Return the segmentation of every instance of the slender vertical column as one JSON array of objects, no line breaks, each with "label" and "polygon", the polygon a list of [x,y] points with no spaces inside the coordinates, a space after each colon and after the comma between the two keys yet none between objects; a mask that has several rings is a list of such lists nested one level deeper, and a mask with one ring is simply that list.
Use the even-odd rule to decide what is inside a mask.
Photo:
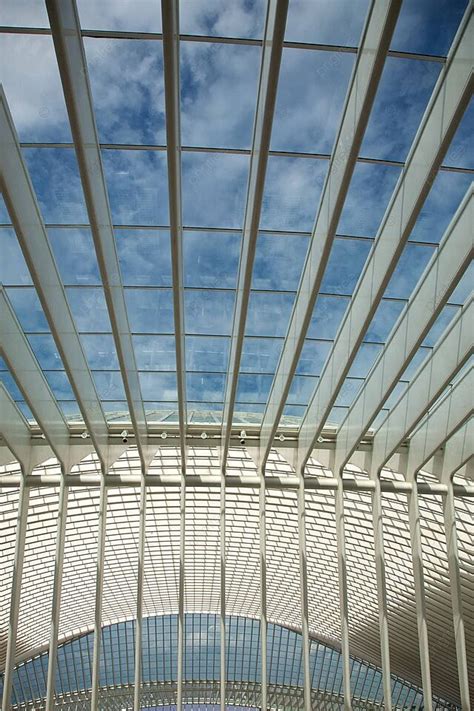
[{"label": "slender vertical column", "polygon": [[298,500],[298,523],[299,545],[300,585],[302,624],[303,679],[304,687],[304,707],[305,711],[311,711],[311,690],[310,657],[309,622],[308,617],[308,586],[307,565],[306,542],[306,520],[304,466],[299,469]]},{"label": "slender vertical column", "polygon": [[63,467],[59,496],[58,521],[56,539],[55,566],[53,587],[52,610],[47,677],[46,704],[46,711],[52,711],[54,706],[55,684],[55,677],[57,662],[57,653],[60,618],[62,581],[67,515],[69,487],[66,483],[65,478],[66,473]]},{"label": "slender vertical column", "polygon": [[177,684],[177,711],[183,711],[183,682],[184,660],[184,626],[185,622],[184,615],[185,573],[185,520],[186,494],[185,475],[182,473],[180,496],[180,552],[179,575],[178,606],[178,631]]},{"label": "slender vertical column", "polygon": [[140,707],[140,703],[142,676],[142,630],[143,608],[144,565],[145,551],[146,523],[147,491],[145,482],[146,472],[142,467],[142,479],[140,491],[139,541],[138,550],[138,568],[137,591],[137,609],[135,635],[135,658],[134,681],[134,711],[139,711]]},{"label": "slender vertical column", "polygon": [[12,684],[16,646],[21,590],[27,522],[29,499],[29,489],[25,484],[25,473],[22,471],[22,480],[19,493],[19,503],[15,547],[15,554],[11,593],[9,623],[5,669],[3,683],[3,690],[2,711],[9,711],[11,704]]},{"label": "slender vertical column", "polygon": [[226,493],[225,488],[226,484],[225,467],[225,463],[222,463],[221,470],[220,509],[220,711],[225,711],[226,705],[226,579],[225,575],[226,558],[225,554],[226,536]]},{"label": "slender vertical column", "polygon": [[391,711],[392,705],[391,675],[387,599],[386,577],[385,572],[386,568],[385,563],[383,532],[383,516],[380,477],[378,471],[372,476],[371,469],[371,458],[369,454],[367,468],[370,473],[370,478],[375,482],[375,488],[372,494],[372,510],[376,576],[379,622],[380,646],[381,653],[384,705],[385,711]]},{"label": "slender vertical column", "polygon": [[102,475],[100,489],[99,518],[98,521],[98,542],[96,572],[96,592],[94,622],[94,636],[92,670],[91,709],[94,711],[98,710],[99,677],[100,673],[100,665],[99,667],[101,644],[103,583],[104,573],[105,542],[106,536],[107,494],[107,489],[105,485],[105,468],[102,468]]},{"label": "slender vertical column", "polygon": [[415,594],[419,648],[424,704],[425,711],[433,711],[432,700],[430,663],[429,656],[429,644],[426,614],[424,578],[422,550],[418,493],[415,477],[413,477],[414,486],[408,497],[409,522],[415,590]]},{"label": "slender vertical column", "polygon": [[448,493],[443,499],[444,521],[447,546],[451,597],[453,614],[454,631],[461,703],[462,711],[471,711],[467,658],[461,588],[459,555],[458,550],[453,485],[452,479],[448,483]]},{"label": "slender vertical column", "polygon": [[349,625],[348,597],[345,542],[344,509],[344,500],[342,476],[342,471],[338,478],[338,484],[335,495],[336,530],[339,586],[340,607],[341,615],[341,645],[343,669],[343,684],[344,706],[345,711],[350,711],[352,708],[352,699],[350,677]]},{"label": "slender vertical column", "polygon": [[266,495],[265,472],[265,463],[259,467],[260,475],[259,505],[260,547],[260,570],[261,604],[260,627],[261,655],[261,707],[262,711],[267,711],[267,602],[266,579]]}]

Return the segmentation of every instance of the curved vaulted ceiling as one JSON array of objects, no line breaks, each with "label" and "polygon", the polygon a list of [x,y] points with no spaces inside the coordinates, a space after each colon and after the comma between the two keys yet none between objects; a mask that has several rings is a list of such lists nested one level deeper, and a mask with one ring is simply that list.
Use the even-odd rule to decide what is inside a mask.
[{"label": "curved vaulted ceiling", "polygon": [[[283,708],[398,708],[423,702],[425,708],[470,708],[474,690],[473,477],[473,100],[473,6],[463,0],[348,0],[163,1],[21,0],[0,7],[0,187],[0,507],[3,519],[0,594],[0,651],[4,711],[10,708],[140,708],[196,702]],[[148,679],[144,641],[163,620],[173,620],[173,675]],[[243,620],[259,634],[246,653],[253,662],[247,679],[230,678],[228,662],[239,653],[233,641],[234,620]],[[296,677],[272,676],[272,663],[286,669],[289,659],[266,654],[276,630],[292,629]],[[63,684],[68,651],[88,639],[87,683]],[[125,676],[104,677],[105,637],[113,634],[130,668]],[[316,649],[332,650],[334,678],[315,684]],[[215,642],[188,644],[188,625],[210,618]],[[190,681],[185,659],[204,659]],[[219,662],[207,667],[211,647]]]}]

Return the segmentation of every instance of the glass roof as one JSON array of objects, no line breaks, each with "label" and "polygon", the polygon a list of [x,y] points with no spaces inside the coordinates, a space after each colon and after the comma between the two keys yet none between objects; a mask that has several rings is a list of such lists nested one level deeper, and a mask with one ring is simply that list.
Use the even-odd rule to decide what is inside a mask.
[{"label": "glass roof", "polygon": [[[184,677],[184,692],[186,696],[186,684],[218,681],[220,677],[220,648],[219,617],[213,614],[186,614],[185,619]],[[142,625],[142,650],[143,680],[145,685],[173,682],[177,680],[177,615],[144,618]],[[231,615],[227,620],[226,680],[230,684],[258,683],[260,679],[260,621]],[[100,686],[110,688],[134,684],[135,624],[134,620],[103,627],[102,632]],[[269,624],[267,642],[268,683],[277,687],[293,689],[293,694],[303,683],[301,634],[276,624]],[[90,688],[93,641],[93,632],[71,640],[59,646],[56,674],[56,703],[59,707],[61,698]],[[312,640],[310,650],[311,688],[338,709],[342,693],[342,663],[341,652],[316,640]],[[13,687],[13,704],[20,704],[37,699],[38,709],[46,692],[48,656],[46,652],[23,662],[15,668]],[[382,679],[381,670],[356,658],[351,657],[351,679],[356,709],[358,699],[376,704],[382,702]],[[392,676],[392,702],[396,708],[421,708],[423,690]],[[437,709],[453,708],[436,697],[434,701]],[[157,687],[156,702],[163,709],[163,700]]]},{"label": "glass roof", "polygon": [[[178,411],[177,368],[184,368],[188,419],[215,424],[223,414],[231,385],[228,369],[237,367],[234,414],[236,425],[247,413],[256,424],[265,413],[295,304],[305,296],[298,291],[311,236],[351,80],[368,3],[297,1],[290,3],[282,53],[246,316],[242,326],[235,321],[239,283],[246,265],[245,209],[250,193],[249,177],[265,16],[264,2],[180,2],[181,33],[179,77],[183,231],[180,247],[184,344],[184,363],[177,364],[173,346],[176,324],[172,247],[176,238],[170,227],[165,88],[161,10],[151,2],[101,2],[78,1],[92,103],[120,273],[141,393],[148,421],[156,419],[156,410]],[[131,417],[117,350],[117,333],[111,319],[86,201],[48,19],[37,2],[2,3],[0,51],[11,60],[2,64],[1,79],[57,268],[100,402],[108,421]],[[400,13],[340,217],[311,319],[280,422],[294,426],[304,415],[371,250],[386,210],[438,78],[466,4],[406,0]],[[383,296],[327,424],[339,424],[387,340],[471,181],[474,169],[469,160],[473,124],[472,100],[445,154],[449,170],[439,169]],[[76,401],[55,343],[5,205],[0,205],[1,283],[66,419],[81,420],[81,403]],[[10,376],[2,376],[23,413],[29,413]],[[242,339],[240,362],[231,364],[231,345]]]}]

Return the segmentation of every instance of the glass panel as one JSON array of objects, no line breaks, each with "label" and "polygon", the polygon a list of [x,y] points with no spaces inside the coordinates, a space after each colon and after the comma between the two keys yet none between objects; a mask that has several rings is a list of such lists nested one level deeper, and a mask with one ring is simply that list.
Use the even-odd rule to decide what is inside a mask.
[{"label": "glass panel", "polygon": [[84,42],[93,99],[96,122],[100,141],[106,143],[148,145],[166,144],[162,42],[139,40],[98,39],[85,37]]},{"label": "glass panel", "polygon": [[34,0],[21,0],[21,3],[17,0],[3,0],[0,6],[0,25],[11,26],[30,27],[49,27],[49,23],[46,6]]},{"label": "glass panel", "polygon": [[188,401],[201,402],[211,402],[213,401],[222,402],[224,398],[225,380],[225,374],[197,373],[187,373],[186,378],[186,393]]},{"label": "glass panel", "polygon": [[343,297],[319,296],[316,301],[310,325],[307,334],[308,338],[328,339],[333,340],[335,337],[349,302],[349,298]]},{"label": "glass panel", "polygon": [[147,423],[150,424],[164,422],[168,424],[178,422],[178,407],[177,403],[169,402],[164,403],[162,402],[144,402]]},{"label": "glass panel", "polygon": [[176,377],[175,373],[140,372],[139,375],[142,394],[144,400],[152,401],[165,401],[176,402],[177,398]]},{"label": "glass panel", "polygon": [[271,145],[274,150],[329,154],[332,150],[340,120],[341,114],[348,85],[354,63],[355,55],[341,52],[318,52],[290,48],[283,51]]},{"label": "glass panel", "polygon": [[100,370],[119,370],[119,363],[115,347],[113,336],[105,334],[96,335],[92,334],[82,335],[80,339],[90,368]]},{"label": "glass panel", "polygon": [[305,236],[286,236],[262,234],[258,235],[252,278],[252,288],[266,290],[281,290],[296,291],[298,286],[307,250],[309,239]]},{"label": "glass panel", "polygon": [[0,282],[4,285],[32,285],[31,277],[16,236],[15,231],[11,228],[0,228],[0,251],[1,255],[0,266]]},{"label": "glass panel", "polygon": [[52,335],[48,334],[43,334],[41,335],[32,335],[28,336],[28,340],[35,356],[40,366],[44,370],[63,370],[63,364]]},{"label": "glass panel", "polygon": [[184,296],[185,318],[185,329],[188,334],[214,335],[231,335],[235,293],[233,291],[203,290],[192,290],[186,289]]},{"label": "glass panel", "polygon": [[126,288],[125,293],[129,323],[132,332],[139,333],[174,333],[173,307],[172,294],[171,290],[165,289],[136,289]]},{"label": "glass panel", "polygon": [[240,235],[212,232],[193,232],[185,231],[183,239],[184,276],[184,283],[186,287],[220,288],[231,288],[235,289],[240,255]]},{"label": "glass panel", "polygon": [[107,422],[123,422],[130,423],[130,418],[127,402],[121,401],[111,401],[103,400],[101,403]]},{"label": "glass panel", "polygon": [[455,304],[462,304],[466,302],[470,294],[472,293],[474,285],[474,263],[472,260],[471,262],[462,276],[459,281],[458,284],[449,298],[449,302]]},{"label": "glass panel", "polygon": [[333,244],[322,282],[320,291],[350,296],[353,292],[372,246],[372,242],[363,240],[336,239]]},{"label": "glass panel", "polygon": [[74,149],[64,148],[24,148],[22,150],[45,223],[62,224],[88,224],[88,218]]},{"label": "glass panel", "polygon": [[446,305],[442,310],[429,331],[423,342],[423,345],[432,347],[434,347],[448,327],[451,321],[459,311],[459,307]]},{"label": "glass panel", "polygon": [[89,229],[71,229],[60,228],[48,230],[48,235],[57,266],[62,280],[65,285],[101,285],[101,280],[92,235]]},{"label": "glass panel", "polygon": [[191,371],[213,371],[226,372],[228,363],[230,344],[230,339],[221,337],[219,338],[196,336],[187,336],[185,340],[186,368]]},{"label": "glass panel", "polygon": [[435,252],[435,248],[431,247],[407,243],[400,257],[396,268],[385,291],[384,296],[398,298],[410,298],[426,267]]},{"label": "glass panel", "polygon": [[422,346],[418,349],[408,365],[401,376],[401,380],[406,381],[410,381],[413,377],[413,376],[424,361],[431,353],[433,349]]},{"label": "glass panel", "polygon": [[292,381],[291,387],[288,395],[287,402],[288,404],[301,405],[307,406],[320,378],[303,375],[295,375]]},{"label": "glass panel", "polygon": [[249,162],[248,156],[204,153],[182,153],[183,218],[184,224],[189,227],[199,226],[208,227],[242,228],[244,215]]},{"label": "glass panel", "polygon": [[239,374],[236,401],[248,403],[266,403],[272,382],[273,378],[271,375],[251,374]]},{"label": "glass panel", "polygon": [[342,386],[335,402],[335,407],[350,407],[355,399],[364,382],[362,379],[351,378],[347,377]]},{"label": "glass panel", "polygon": [[430,61],[416,61],[409,59],[387,57],[375,100],[360,152],[361,156],[389,160],[405,161],[409,150],[441,70],[441,64]]},{"label": "glass panel", "polygon": [[358,377],[365,378],[368,374],[383,349],[383,346],[378,344],[363,343],[360,347],[349,371],[348,377]]},{"label": "glass panel", "polygon": [[439,171],[434,181],[429,194],[420,212],[409,239],[436,243],[440,242],[455,212],[472,182],[472,175],[452,172]]},{"label": "glass panel", "polygon": [[150,0],[103,0],[99,3],[95,0],[78,0],[78,7],[82,28],[91,29],[130,31],[161,32],[162,27],[161,20],[161,8],[159,3],[150,2]]},{"label": "glass panel", "polygon": [[266,373],[274,373],[276,369],[283,345],[283,340],[272,338],[245,338],[243,346],[240,368],[241,372]]},{"label": "glass panel", "polygon": [[430,0],[404,0],[392,40],[391,48],[400,51],[404,51],[438,55],[446,55],[468,3],[467,0],[438,0],[434,2]]},{"label": "glass panel", "polygon": [[2,60],[2,83],[20,141],[27,142],[71,142],[71,133],[52,38],[44,35],[0,34],[0,56]]},{"label": "glass panel", "polygon": [[137,230],[115,229],[115,236],[122,277],[122,281],[125,286],[172,286],[172,273],[170,243],[170,236],[168,231],[160,230]]},{"label": "glass panel", "polygon": [[22,328],[26,332],[40,333],[43,332],[49,332],[49,327],[45,317],[35,289],[26,287],[24,288],[14,288],[6,289],[7,295],[18,320]]},{"label": "glass panel", "polygon": [[333,344],[330,342],[325,342],[309,340],[305,340],[298,364],[296,374],[301,375],[319,376],[326,361]]},{"label": "glass panel", "polygon": [[195,42],[182,42],[180,46],[181,78],[181,130],[182,144],[186,146],[250,148],[252,143],[252,133],[257,94],[261,48],[238,45]]},{"label": "glass panel", "polygon": [[73,392],[67,376],[64,371],[43,371],[47,381],[53,393],[57,400],[75,400]]},{"label": "glass panel", "polygon": [[222,0],[210,2],[206,0],[180,0],[180,24],[181,32],[186,34],[207,35],[228,37],[257,38],[262,37],[265,18],[265,0],[255,0],[250,3],[245,0]]},{"label": "glass panel", "polygon": [[328,166],[327,160],[270,156],[268,160],[261,219],[260,229],[302,231],[310,232],[313,226],[315,216]]},{"label": "glass panel", "polygon": [[278,293],[258,292],[252,291],[250,297],[246,326],[246,336],[270,336],[285,337],[289,319],[295,296],[293,293]]},{"label": "glass panel", "polygon": [[[23,401],[23,395],[19,389],[17,384],[11,373],[6,370],[0,370],[0,380],[3,384],[13,400],[17,402],[19,401]],[[6,367],[3,360],[3,367]]]},{"label": "glass panel", "polygon": [[107,185],[113,224],[124,225],[169,225],[169,209],[167,167],[166,153],[157,151],[109,150],[102,150],[102,159]]},{"label": "glass panel", "polygon": [[405,302],[396,301],[382,300],[379,305],[365,335],[364,340],[369,341],[385,342],[390,334],[397,320],[405,306]]},{"label": "glass panel", "polygon": [[115,401],[120,400],[125,401],[126,397],[122,379],[120,372],[114,371],[93,371],[93,377],[99,399],[102,400],[110,400]]},{"label": "glass panel", "polygon": [[104,293],[102,288],[76,287],[68,287],[66,290],[67,297],[75,321],[76,327],[79,332],[111,332],[111,327],[107,308]]},{"label": "glass panel", "polygon": [[176,363],[175,340],[174,336],[133,336],[133,342],[137,367],[140,370],[149,370],[172,371],[176,370]]},{"label": "glass panel", "polygon": [[443,163],[446,165],[466,168],[474,170],[473,132],[474,130],[474,99],[471,99],[468,107],[455,134]]},{"label": "glass panel", "polygon": [[331,4],[323,0],[292,0],[289,7],[285,39],[288,41],[357,46],[363,26],[369,0],[331,0]]},{"label": "glass panel", "polygon": [[383,216],[392,194],[400,173],[400,169],[396,167],[377,164],[368,164],[358,163],[355,168],[337,230],[339,234],[358,236],[375,237]]}]

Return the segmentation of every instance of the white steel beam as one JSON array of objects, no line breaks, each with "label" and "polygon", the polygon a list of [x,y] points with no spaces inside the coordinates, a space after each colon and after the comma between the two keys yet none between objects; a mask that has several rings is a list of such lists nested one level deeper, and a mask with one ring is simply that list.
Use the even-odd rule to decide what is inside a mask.
[{"label": "white steel beam", "polygon": [[55,688],[55,684],[57,661],[57,652],[60,620],[63,567],[68,503],[69,487],[66,483],[64,475],[63,475],[60,487],[59,496],[58,517],[56,541],[55,563],[53,585],[50,639],[49,646],[47,679],[45,707],[46,711],[53,711],[54,707]]},{"label": "white steel beam", "polygon": [[[448,494],[443,500],[443,508],[449,572],[452,610],[460,695],[462,710],[471,711],[471,707],[465,633],[461,583],[460,564],[458,547],[452,475],[457,471],[457,461],[453,469],[448,452],[448,448],[446,447],[443,460],[443,473],[447,471],[448,487]],[[471,437],[470,442],[471,454],[474,440],[472,429],[474,429],[474,420],[471,419]],[[460,430],[447,442],[453,442],[459,434],[466,434]],[[462,429],[466,430],[467,424]]]},{"label": "white steel beam", "polygon": [[258,234],[275,105],[282,53],[288,7],[288,0],[268,0],[266,20],[263,43],[255,120],[254,125],[246,203],[243,226],[241,251],[233,321],[229,361],[226,383],[222,429],[222,460],[226,462],[229,447],[241,357],[244,339],[254,260]]},{"label": "white steel beam", "polygon": [[391,332],[388,342],[339,428],[337,436],[336,455],[336,470],[344,467],[379,410],[398,382],[403,372],[416,352],[456,285],[459,279],[471,261],[474,253],[473,239],[474,217],[474,189],[471,185],[448,228],[438,250],[431,259],[405,309]]},{"label": "white steel beam", "polygon": [[226,672],[227,668],[226,661],[227,646],[226,641],[226,544],[226,475],[225,464],[222,462],[220,476],[220,521],[219,530],[220,540],[219,544],[220,552],[220,711],[226,711]]},{"label": "white steel beam", "polygon": [[177,711],[183,711],[184,658],[184,628],[185,564],[185,518],[186,496],[185,476],[186,464],[186,428],[187,424],[184,310],[182,224],[181,148],[180,112],[179,15],[179,4],[177,0],[162,0],[163,46],[166,119],[169,199],[173,285],[173,295],[178,406],[179,431],[181,455],[180,518],[180,551],[178,609]]},{"label": "white steel beam", "polygon": [[[105,487],[110,488],[140,488],[143,476],[114,474],[105,476]],[[265,475],[265,488],[272,490],[298,490],[299,484],[298,477],[290,475],[283,477],[272,475]],[[36,474],[26,477],[26,485],[32,487],[60,487],[62,475],[54,474]],[[339,484],[335,477],[311,477],[305,478],[305,490],[335,491]],[[147,475],[145,479],[147,487],[153,488],[174,487],[180,486],[182,479],[176,475]],[[220,488],[220,478],[212,475],[188,475],[185,480],[185,485],[195,488]],[[100,487],[102,476],[94,474],[75,474],[65,476],[67,484],[79,487]],[[249,475],[226,476],[226,485],[233,488],[259,488],[261,477]],[[343,491],[362,491],[371,492],[375,491],[375,480],[364,479],[343,479]],[[412,482],[403,481],[381,480],[381,491],[392,493],[409,493],[413,487]],[[417,487],[421,495],[447,495],[448,488],[446,483],[418,482]],[[21,477],[13,474],[0,475],[0,488],[19,487],[21,483]],[[454,484],[454,495],[460,497],[474,497],[474,484]],[[42,456],[41,460],[47,459],[49,455]],[[39,448],[35,447],[33,453]],[[16,411],[20,419],[21,415]]]},{"label": "white steel beam", "polygon": [[258,466],[259,476],[259,547],[260,569],[260,627],[261,659],[261,707],[262,711],[268,709],[268,687],[267,654],[267,632],[268,628],[267,609],[267,566],[266,543],[266,488],[265,465]]},{"label": "white steel beam", "polygon": [[453,320],[430,356],[422,364],[402,395],[375,434],[373,441],[372,463],[374,475],[378,475],[384,465],[404,440],[416,426],[434,402],[472,353],[472,326],[474,315],[474,300],[472,296]]},{"label": "white steel beam", "polygon": [[108,490],[105,485],[105,473],[103,470],[100,485],[100,494],[98,524],[97,559],[96,562],[96,580],[95,599],[94,622],[93,656],[92,663],[91,698],[91,709],[95,710],[99,708],[100,659],[101,646],[102,612],[105,547]]},{"label": "white steel beam", "polygon": [[25,485],[26,476],[31,473],[33,467],[32,452],[29,429],[4,387],[0,382],[0,430],[9,448],[20,463],[22,478],[21,476],[15,545],[15,551],[10,602],[9,623],[7,635],[7,646],[3,685],[2,711],[9,711],[11,705],[12,683],[15,658],[22,576],[27,522],[29,495],[29,487]]},{"label": "white steel beam", "polygon": [[442,400],[433,408],[410,438],[407,459],[407,472],[409,476],[418,472],[435,453],[469,418],[473,412],[474,374],[474,366],[471,366],[454,384]]},{"label": "white steel beam", "polygon": [[144,569],[146,534],[147,487],[146,486],[145,471],[142,471],[142,481],[140,489],[139,533],[138,552],[137,596],[136,618],[135,641],[134,694],[134,711],[139,711],[141,700],[142,674],[142,631],[143,609],[143,596],[145,573]]},{"label": "white steel beam", "polygon": [[383,0],[379,2],[372,2],[357,57],[330,163],[318,211],[312,233],[310,245],[278,367],[274,377],[262,423],[262,439],[261,444],[264,461],[268,457],[287,398],[319,291],[354,168],[370,114],[373,102],[401,5],[400,0]]},{"label": "white steel beam", "polygon": [[301,605],[302,627],[302,647],[303,669],[304,703],[304,707],[305,711],[311,711],[311,687],[310,654],[309,619],[308,606],[308,590],[307,559],[306,536],[306,517],[305,494],[305,480],[303,472],[301,470],[298,475],[299,479],[298,494],[298,526],[299,548],[300,587]]},{"label": "white steel beam", "polygon": [[81,412],[100,460],[107,466],[109,452],[106,421],[100,405],[91,375],[71,313],[51,249],[33,187],[23,158],[14,126],[4,93],[0,87],[0,141],[2,148],[0,155],[1,184],[5,201],[34,284]]},{"label": "white steel beam", "polygon": [[418,498],[418,492],[416,486],[408,496],[408,506],[410,535],[414,580],[419,652],[422,682],[424,709],[428,711],[433,711],[430,662],[429,653],[429,640],[427,622],[422,547]]},{"label": "white steel beam", "polygon": [[338,333],[334,344],[302,422],[299,441],[299,461],[302,466],[308,459],[358,350],[417,218],[444,155],[471,97],[474,83],[472,69],[474,38],[474,23],[472,8],[468,7],[452,46],[410,150],[404,169],[397,184],[378,231],[375,244],[370,254]]},{"label": "white steel beam", "polygon": [[143,466],[147,464],[147,450],[146,419],[128,319],[119,263],[115,242],[108,196],[102,163],[86,60],[79,18],[75,0],[47,0],[46,4],[73,137],[86,204],[113,335],[136,442]]},{"label": "white steel beam", "polygon": [[[9,623],[7,637],[7,646],[5,666],[3,681],[2,711],[9,711],[11,707],[12,684],[15,661],[17,635],[23,568],[28,512],[29,496],[30,489],[22,482],[20,487],[15,544],[14,566],[13,570],[10,602]],[[23,475],[24,477],[28,470],[24,470]]]},{"label": "white steel beam", "polygon": [[[69,442],[70,438],[68,429],[62,414],[26,338],[11,307],[4,289],[0,285],[0,352],[5,359],[11,371],[15,373],[18,384],[45,437],[59,461],[67,468],[69,463],[70,447]],[[29,430],[24,434],[31,448],[31,435]]]},{"label": "white steel beam", "polygon": [[179,29],[179,0],[162,0],[163,46],[167,147],[168,182],[173,284],[173,298],[178,406],[179,432],[183,472],[186,465],[186,437],[187,415],[185,349],[183,251],[181,164],[180,96]]}]

